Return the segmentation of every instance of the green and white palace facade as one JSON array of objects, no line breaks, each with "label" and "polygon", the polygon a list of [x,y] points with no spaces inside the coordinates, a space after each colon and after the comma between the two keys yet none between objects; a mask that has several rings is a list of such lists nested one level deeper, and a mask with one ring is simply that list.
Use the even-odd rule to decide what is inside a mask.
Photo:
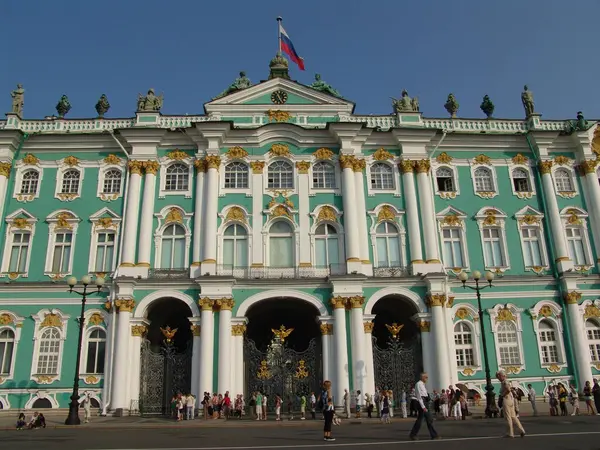
[{"label": "green and white palace facade", "polygon": [[[596,154],[600,148],[600,132],[596,122],[580,120],[549,121],[534,113],[517,120],[424,117],[415,105],[387,115],[355,115],[354,106],[319,79],[310,87],[290,80],[281,58],[273,60],[269,80],[254,84],[237,80],[226,92],[204,105],[204,115],[167,116],[160,112],[163,97],[141,96],[135,117],[76,119],[60,116],[37,120],[24,119],[19,108],[0,123],[0,404],[2,409],[67,408],[77,364],[82,392],[89,392],[104,413],[159,411],[174,391],[248,394],[257,388],[284,395],[314,390],[322,380],[331,380],[337,406],[345,390],[372,392],[378,387],[406,389],[420,370],[429,372],[431,390],[458,385],[484,396],[485,377],[482,332],[486,333],[491,375],[501,367],[525,393],[530,382],[540,395],[555,381],[582,383],[600,375],[600,191]],[[107,281],[101,293],[87,296],[81,359],[76,361],[81,297],[68,293],[67,276],[104,276]],[[458,275],[477,271],[494,273],[493,285],[482,291],[482,321],[474,291],[463,287]]]}]

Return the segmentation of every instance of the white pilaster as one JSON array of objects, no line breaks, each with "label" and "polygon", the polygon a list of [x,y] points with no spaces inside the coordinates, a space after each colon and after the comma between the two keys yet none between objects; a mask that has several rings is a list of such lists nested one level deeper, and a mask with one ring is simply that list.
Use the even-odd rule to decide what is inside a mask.
[{"label": "white pilaster", "polygon": [[400,163],[400,167],[402,172],[403,189],[406,208],[406,212],[409,246],[411,257],[411,262],[414,274],[421,272],[420,265],[424,264],[421,243],[421,231],[419,223],[417,200],[414,178],[414,165],[413,161],[405,160]]},{"label": "white pilaster", "polygon": [[130,319],[130,337],[129,355],[130,365],[128,370],[129,378],[129,383],[128,408],[131,408],[132,401],[136,401],[138,412],[139,410],[140,382],[141,356],[141,351],[142,339],[146,333],[149,322],[145,319]]},{"label": "white pilaster", "polygon": [[309,187],[308,162],[301,161],[296,163],[296,166],[298,170],[298,198],[299,226],[300,233],[299,234],[300,259],[299,259],[301,267],[313,264],[312,263],[311,255],[310,248],[311,250],[310,235],[310,221],[309,192]]},{"label": "white pilaster", "polygon": [[218,358],[218,392],[225,394],[228,390],[232,395],[232,382],[233,378],[232,371],[232,350],[233,344],[231,323],[232,315],[232,310],[234,306],[234,299],[221,299],[216,301],[220,309],[219,318],[219,335]]},{"label": "white pilaster", "polygon": [[581,297],[581,293],[576,291],[571,291],[566,296],[565,300],[567,304],[568,319],[569,321],[571,338],[573,343],[574,357],[578,375],[577,386],[580,391],[587,381],[591,381],[593,377],[591,369],[591,361],[583,315],[578,302]]},{"label": "white pilaster", "polygon": [[141,212],[141,221],[139,229],[138,258],[138,266],[150,268],[150,261],[151,249],[153,245],[152,233],[154,214],[154,206],[156,195],[156,173],[159,169],[159,164],[155,161],[144,161],[145,176]]},{"label": "white pilaster", "polygon": [[364,160],[357,160],[357,163],[353,166],[355,186],[355,207],[358,226],[360,259],[363,266],[363,272],[365,275],[372,276],[373,272],[372,263],[370,260],[369,243],[369,237],[367,225],[367,217],[365,196],[363,168],[364,170]]},{"label": "white pilaster", "polygon": [[[193,317],[188,319],[189,320],[193,338],[192,345],[191,378],[191,393],[198,399],[202,398],[203,391],[200,390],[200,373],[201,351],[201,332],[200,317]],[[199,408],[199,400],[196,407]]]},{"label": "white pilaster", "polygon": [[443,304],[445,300],[444,294],[438,295],[435,294],[430,296],[431,318],[431,329],[430,333],[433,346],[429,348],[428,352],[433,354],[434,360],[432,363],[430,375],[433,380],[429,383],[433,389],[439,390],[450,385],[450,378],[449,367],[447,363],[447,357],[449,350],[447,343],[446,336],[445,316]]},{"label": "white pilaster", "polygon": [[232,337],[232,355],[233,395],[244,394],[244,376],[245,372],[244,353],[244,335],[246,331],[247,318],[243,317],[232,319],[232,327],[231,331]]},{"label": "white pilaster", "polygon": [[439,250],[437,236],[438,234],[432,195],[431,184],[429,176],[430,164],[428,160],[421,160],[416,162],[417,178],[421,216],[423,227],[423,232],[425,244],[425,250],[426,262],[428,266],[427,271],[436,273],[442,271],[442,266],[440,260]]},{"label": "white pilaster", "polygon": [[332,345],[333,347],[332,338],[334,326],[330,317],[320,317],[319,319],[322,338],[322,357],[323,377],[323,381],[328,380],[333,382],[335,367],[331,365]]},{"label": "white pilaster", "polygon": [[129,405],[127,401],[128,385],[128,374],[130,367],[129,351],[131,330],[130,329],[130,321],[131,313],[135,305],[135,301],[131,298],[120,298],[115,301],[115,306],[118,311],[115,357],[114,364],[112,382],[113,389],[111,397],[112,411],[121,408],[125,410],[129,409]]},{"label": "white pilaster", "polygon": [[561,219],[560,212],[554,188],[551,172],[552,161],[541,161],[539,165],[542,179],[542,183],[545,197],[548,216],[552,233],[551,239],[553,240],[555,252],[555,262],[560,273],[562,273],[573,269],[573,262],[569,256],[566,238]]},{"label": "white pilaster", "polygon": [[344,222],[346,251],[347,269],[348,273],[361,270],[360,250],[359,241],[359,233],[356,206],[356,194],[354,182],[354,172],[353,170],[356,160],[354,156],[344,155],[340,155],[340,162],[343,172],[343,181],[342,188],[344,215]]},{"label": "white pilaster", "polygon": [[[589,205],[600,205],[600,184],[598,180],[598,175],[596,169],[597,163],[595,160],[583,161],[580,166],[582,171],[584,174],[583,185],[586,196],[586,203]],[[595,247],[596,255],[600,255],[600,208],[592,207],[593,208],[588,207],[588,213],[590,216],[590,223],[592,231],[593,240]]]},{"label": "white pilaster", "polygon": [[364,395],[367,384],[367,379],[365,355],[365,338],[363,312],[362,308],[364,303],[364,297],[359,296],[350,298],[351,316],[351,341],[353,376],[353,391],[360,390]]},{"label": "white pilaster", "polygon": [[365,321],[363,325],[364,329],[365,366],[366,380],[365,393],[375,394],[375,378],[372,335],[374,315],[362,315]]},{"label": "white pilaster", "polygon": [[138,220],[140,207],[141,185],[141,173],[143,162],[133,160],[129,162],[129,188],[127,202],[127,209],[125,213],[124,233],[122,257],[121,267],[131,267],[135,266],[135,261],[136,239],[138,235]]},{"label": "white pilaster", "polygon": [[204,199],[205,175],[206,165],[204,160],[199,159],[195,161],[196,175],[196,180],[194,206],[194,218],[192,242],[192,263],[190,271],[191,278],[195,278],[201,275],[200,269],[202,258],[202,250],[203,242],[202,235],[203,203]]},{"label": "white pilaster", "polygon": [[201,325],[200,376],[200,392],[214,392],[213,382],[214,350],[214,327],[213,300],[204,298],[199,301],[201,309]]},{"label": "white pilaster", "polygon": [[343,403],[344,389],[350,389],[349,382],[347,340],[345,306],[346,298],[342,297],[334,297],[332,301],[334,321],[334,343],[335,353],[334,357],[335,363],[335,382],[333,383],[334,403],[335,407],[342,407]]},{"label": "white pilaster", "polygon": [[422,355],[423,359],[423,370],[428,373],[430,377],[429,382],[429,386],[438,386],[438,380],[434,378],[436,373],[435,368],[435,356],[433,346],[433,338],[430,331],[431,329],[431,315],[426,313],[420,313],[413,316],[413,319],[417,324],[421,332]]},{"label": "white pilaster", "polygon": [[261,267],[264,265],[263,254],[263,236],[262,232],[263,222],[263,211],[264,207],[263,196],[263,174],[265,163],[261,161],[251,161],[252,177],[252,228],[252,254],[249,259],[252,267]]},{"label": "white pilaster", "polygon": [[218,173],[221,162],[220,156],[215,155],[207,155],[206,160],[207,167],[205,201],[205,213],[203,218],[204,222],[204,254],[202,264],[202,273],[209,273],[213,275],[216,273],[217,239],[218,196],[219,185],[218,184]]},{"label": "white pilaster", "polygon": [[[446,322],[446,336],[448,347],[448,352],[446,356],[448,365],[450,369],[450,384],[454,386],[459,382],[458,375],[458,367],[456,357],[456,346],[454,338],[454,324],[452,318],[452,311],[451,306],[453,305],[447,303],[444,309]],[[477,333],[475,339],[480,339]],[[440,388],[445,388],[448,386],[440,386]]]},{"label": "white pilaster", "polygon": [[11,170],[11,164],[8,162],[0,162],[0,199],[3,199],[0,203],[0,220],[4,221],[4,208],[5,204],[4,200],[6,197],[7,183]]}]

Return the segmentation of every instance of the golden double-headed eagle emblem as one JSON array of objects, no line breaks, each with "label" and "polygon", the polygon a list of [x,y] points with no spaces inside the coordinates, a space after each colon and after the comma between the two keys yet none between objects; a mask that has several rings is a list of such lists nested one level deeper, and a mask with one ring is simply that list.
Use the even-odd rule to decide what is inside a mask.
[{"label": "golden double-headed eagle emblem", "polygon": [[173,329],[172,330],[170,326],[165,327],[167,328],[160,328],[160,330],[165,338],[165,339],[167,343],[171,343],[171,342],[178,330],[178,328]]},{"label": "golden double-headed eagle emblem", "polygon": [[288,329],[283,325],[282,324],[278,330],[274,329],[272,329],[273,334],[283,343],[288,336],[294,331],[294,328],[290,328]]},{"label": "golden double-headed eagle emblem", "polygon": [[386,324],[386,327],[392,336],[393,338],[397,338],[397,336],[401,330],[404,326],[403,324],[392,323],[391,325]]}]

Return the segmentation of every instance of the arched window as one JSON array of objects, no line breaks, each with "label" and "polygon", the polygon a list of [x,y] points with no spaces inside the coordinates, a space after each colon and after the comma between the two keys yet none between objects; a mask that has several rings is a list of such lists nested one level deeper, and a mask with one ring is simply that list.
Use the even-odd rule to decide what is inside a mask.
[{"label": "arched window", "polygon": [[336,187],[335,170],[334,166],[327,162],[321,161],[314,164],[312,171],[313,179],[313,189],[333,189]]},{"label": "arched window", "polygon": [[43,331],[39,341],[39,348],[36,372],[37,375],[58,375],[59,371],[59,360],[62,341],[60,333],[57,328],[48,328]]},{"label": "arched window", "polygon": [[517,168],[512,171],[513,184],[515,192],[531,192],[532,190],[530,184],[529,178],[529,174],[527,170],[521,168]]},{"label": "arched window", "polygon": [[109,169],[104,175],[103,189],[102,194],[112,194],[119,193],[121,188],[121,184],[122,174],[120,170],[116,169]]},{"label": "arched window", "polygon": [[22,177],[20,193],[26,195],[36,194],[38,187],[40,174],[35,170],[27,170]]},{"label": "arched window", "polygon": [[232,162],[226,165],[225,172],[224,187],[228,189],[244,189],[248,188],[249,182],[249,173],[248,166],[241,162]]},{"label": "arched window", "polygon": [[165,185],[165,191],[187,191],[189,183],[189,171],[188,167],[184,164],[180,163],[175,163],[166,168]]},{"label": "arched window", "polygon": [[474,172],[475,191],[479,193],[482,192],[493,192],[495,191],[492,173],[491,170],[485,167],[478,167]]},{"label": "arched window", "polygon": [[270,267],[294,267],[294,241],[293,230],[289,223],[280,220],[274,223],[271,227],[269,232],[270,258]]},{"label": "arched window", "polygon": [[501,366],[510,365],[521,365],[521,358],[518,339],[518,332],[515,323],[508,321],[501,321],[497,328],[497,340]]},{"label": "arched window", "polygon": [[376,245],[377,267],[401,267],[402,265],[400,256],[400,243],[398,230],[397,226],[389,222],[381,222],[376,229]]},{"label": "arched window", "polygon": [[454,338],[456,350],[456,354],[457,366],[460,368],[475,366],[475,358],[473,340],[473,334],[470,326],[464,322],[458,322],[454,328]]},{"label": "arched window", "polygon": [[338,235],[336,230],[331,224],[320,224],[315,231],[315,265],[318,267],[326,267],[332,264],[339,264],[339,244]]},{"label": "arched window", "polygon": [[185,234],[185,230],[179,225],[174,224],[166,227],[162,235],[161,260],[161,269],[182,269],[186,267],[185,254],[186,241]]},{"label": "arched window", "polygon": [[80,176],[80,172],[74,169],[70,169],[63,174],[61,194],[77,194],[79,190]]},{"label": "arched window", "polygon": [[15,340],[15,336],[14,332],[10,329],[5,329],[0,332],[0,375],[9,375],[11,372],[12,363]]},{"label": "arched window", "polygon": [[436,181],[437,187],[439,192],[455,192],[456,190],[454,182],[454,174],[452,169],[445,167],[441,167],[436,170]]},{"label": "arched window", "polygon": [[558,342],[556,330],[553,323],[547,320],[541,320],[538,325],[539,329],[538,335],[540,343],[540,351],[543,364],[551,364],[560,362]]},{"label": "arched window", "polygon": [[11,249],[8,272],[23,273],[27,273],[27,263],[29,251],[31,235],[29,231],[17,231],[12,234],[12,242]]},{"label": "arched window", "polygon": [[90,374],[104,374],[105,349],[106,339],[106,334],[104,330],[96,328],[89,333],[87,340],[87,356],[85,373]]},{"label": "arched window", "polygon": [[557,192],[574,192],[574,186],[572,177],[570,172],[567,169],[562,168],[555,170],[554,176],[556,187]]},{"label": "arched window", "polygon": [[223,239],[223,264],[227,266],[235,268],[244,267],[248,266],[248,238],[246,230],[244,227],[238,224],[232,224],[225,229]]},{"label": "arched window", "polygon": [[269,165],[268,170],[268,178],[267,187],[270,189],[293,189],[294,183],[293,176],[294,174],[292,165],[289,162],[278,160]]},{"label": "arched window", "polygon": [[597,322],[589,318],[586,322],[586,330],[591,359],[592,363],[600,363],[600,327]]},{"label": "arched window", "polygon": [[371,166],[370,170],[371,182],[371,188],[374,190],[392,190],[395,186],[394,181],[393,170],[391,166],[387,164],[383,163],[376,163]]}]

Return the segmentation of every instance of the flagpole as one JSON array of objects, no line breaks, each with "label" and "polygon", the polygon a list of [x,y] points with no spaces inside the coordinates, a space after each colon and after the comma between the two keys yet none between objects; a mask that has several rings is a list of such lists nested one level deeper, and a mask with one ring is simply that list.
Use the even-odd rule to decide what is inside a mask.
[{"label": "flagpole", "polygon": [[281,55],[281,27],[282,17],[280,16],[277,17],[278,29],[278,54]]}]

